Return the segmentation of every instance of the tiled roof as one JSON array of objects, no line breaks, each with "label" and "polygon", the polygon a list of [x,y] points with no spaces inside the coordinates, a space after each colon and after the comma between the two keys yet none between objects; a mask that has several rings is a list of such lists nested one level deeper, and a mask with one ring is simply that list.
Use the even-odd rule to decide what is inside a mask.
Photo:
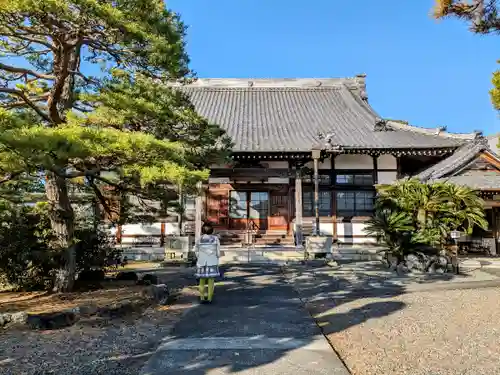
[{"label": "tiled roof", "polygon": [[470,187],[474,189],[500,189],[500,173],[493,171],[467,170],[467,166],[474,161],[481,152],[488,151],[493,157],[498,157],[489,147],[487,138],[482,137],[466,144],[462,146],[450,156],[415,176],[422,181],[432,182],[439,181],[446,181]]},{"label": "tiled roof", "polygon": [[467,186],[473,189],[496,189],[500,190],[500,173],[492,171],[493,172],[481,171],[467,171],[464,173],[456,176],[452,176],[447,178],[440,178],[435,181],[447,181],[459,185]]},{"label": "tiled roof", "polygon": [[253,152],[310,151],[313,146],[322,142],[318,134],[322,133],[329,136],[331,144],[347,148],[438,148],[457,147],[464,143],[471,135],[463,136],[412,127],[407,125],[402,127],[389,121],[383,131],[375,130],[375,124],[380,120],[365,100],[364,78],[362,76],[349,79],[292,79],[284,80],[262,79],[253,80],[245,79],[199,79],[193,84],[181,87],[190,97],[198,112],[209,120],[225,129],[235,144],[234,151],[245,152]]},{"label": "tiled roof", "polygon": [[475,157],[481,152],[489,149],[486,138],[480,138],[465,144],[458,149],[450,156],[441,161],[418,174],[416,177],[423,181],[439,179],[452,173],[467,165],[474,160]]}]

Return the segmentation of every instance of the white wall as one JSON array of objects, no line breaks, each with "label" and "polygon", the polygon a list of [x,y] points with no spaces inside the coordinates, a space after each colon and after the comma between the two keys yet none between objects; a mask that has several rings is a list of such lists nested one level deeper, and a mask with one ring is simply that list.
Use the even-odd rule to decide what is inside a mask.
[{"label": "white wall", "polygon": [[[348,236],[367,236],[367,234],[364,230],[367,224],[365,223],[341,223],[337,222],[337,231],[338,241],[344,243],[375,243],[376,239],[373,237],[350,237]],[[348,237],[345,237],[347,235]]]},{"label": "white wall", "polygon": [[[155,236],[161,236],[161,222],[156,223],[148,224],[128,224],[122,225],[122,235],[131,236],[141,235],[142,236],[150,235]],[[165,223],[165,235],[180,234],[178,223]],[[122,244],[129,244],[133,243],[138,240],[133,237],[122,237]],[[116,233],[116,229],[114,229],[114,233]]]},{"label": "white wall", "polygon": [[267,183],[274,184],[288,184],[289,182],[289,178],[282,178],[274,177],[270,177],[269,179],[268,177]]},{"label": "white wall", "polygon": [[263,161],[262,164],[267,165],[267,168],[272,169],[288,169],[288,161]]},{"label": "white wall", "polygon": [[378,178],[378,184],[390,184],[396,181],[397,179],[397,171],[379,171],[377,172]]},{"label": "white wall", "polygon": [[388,154],[383,154],[378,157],[377,161],[377,165],[378,169],[392,169],[397,170],[397,158],[392,155]]},{"label": "white wall", "polygon": [[373,169],[374,165],[373,164],[373,159],[370,155],[346,154],[342,154],[335,157],[335,169],[352,169],[354,170],[359,169]]}]

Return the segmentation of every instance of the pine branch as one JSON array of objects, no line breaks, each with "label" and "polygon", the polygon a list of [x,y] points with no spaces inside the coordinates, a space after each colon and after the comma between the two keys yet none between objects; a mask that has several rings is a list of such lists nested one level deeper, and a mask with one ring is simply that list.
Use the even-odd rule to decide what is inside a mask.
[{"label": "pine branch", "polygon": [[53,75],[40,73],[29,69],[17,67],[12,66],[4,64],[0,62],[0,69],[11,73],[19,73],[23,75],[21,76],[28,75],[33,76],[41,79],[50,80],[54,80],[57,78]]},{"label": "pine branch", "polygon": [[47,122],[51,122],[51,118],[38,106],[22,91],[17,89],[10,88],[0,87],[0,93],[5,93],[13,95],[18,97],[23,101],[31,108],[41,117]]}]

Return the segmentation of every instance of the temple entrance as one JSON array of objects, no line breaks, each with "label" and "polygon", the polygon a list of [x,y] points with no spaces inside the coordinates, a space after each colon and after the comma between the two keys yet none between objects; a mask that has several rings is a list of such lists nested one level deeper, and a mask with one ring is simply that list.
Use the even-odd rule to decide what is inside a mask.
[{"label": "temple entrance", "polygon": [[267,230],[268,226],[269,204],[269,193],[260,191],[230,191],[229,214],[229,229],[247,229],[250,225],[255,230]]}]

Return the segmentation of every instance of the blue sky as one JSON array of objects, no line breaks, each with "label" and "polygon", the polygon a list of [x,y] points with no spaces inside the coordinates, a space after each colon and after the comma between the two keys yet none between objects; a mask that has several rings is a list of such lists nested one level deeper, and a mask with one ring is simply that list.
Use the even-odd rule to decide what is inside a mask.
[{"label": "blue sky", "polygon": [[188,27],[188,51],[192,61],[191,66],[199,77],[225,78],[268,77],[349,77],[359,73],[367,73],[367,87],[370,104],[384,117],[407,120],[414,125],[428,127],[445,126],[452,132],[468,132],[478,129],[487,134],[500,132],[499,114],[492,108],[488,92],[491,87],[491,73],[498,68],[500,36],[480,36],[471,34],[463,22],[452,20],[435,21],[429,16],[434,0],[365,0],[351,1],[329,0],[167,0],[167,6],[180,14]]}]

